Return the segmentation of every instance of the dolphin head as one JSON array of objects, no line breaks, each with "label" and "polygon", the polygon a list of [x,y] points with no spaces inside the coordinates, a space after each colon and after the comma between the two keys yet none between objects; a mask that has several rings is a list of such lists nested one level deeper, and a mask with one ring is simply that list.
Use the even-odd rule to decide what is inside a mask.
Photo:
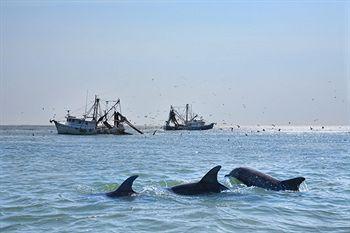
[{"label": "dolphin head", "polygon": [[236,168],[232,170],[229,174],[225,175],[225,177],[231,177],[238,178],[240,175],[241,168]]}]

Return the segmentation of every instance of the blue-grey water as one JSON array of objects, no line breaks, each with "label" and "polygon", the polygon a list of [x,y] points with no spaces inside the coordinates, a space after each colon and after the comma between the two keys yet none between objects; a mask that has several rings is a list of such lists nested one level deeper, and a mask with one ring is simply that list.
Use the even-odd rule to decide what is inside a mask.
[{"label": "blue-grey water", "polygon": [[[328,130],[308,131],[291,130],[279,132],[275,130],[260,132],[238,129],[232,130],[214,130],[202,132],[167,132],[157,131],[155,135],[150,131],[144,135],[116,136],[109,135],[83,136],[58,135],[53,127],[21,127],[1,126],[0,134],[0,232],[251,232],[255,231],[270,232],[350,232],[350,133],[346,130]],[[248,166],[262,171],[280,179],[287,179],[299,176],[307,177],[299,192],[274,192],[252,187],[246,187],[224,178],[225,175],[237,166]],[[217,165],[222,165],[219,175],[219,181],[228,186],[231,190],[218,194],[195,196],[179,196],[168,191],[167,187],[193,181],[197,181],[210,169]],[[139,177],[134,183],[134,188],[139,194],[130,198],[111,199],[102,194],[117,187],[127,177],[138,173]]]}]

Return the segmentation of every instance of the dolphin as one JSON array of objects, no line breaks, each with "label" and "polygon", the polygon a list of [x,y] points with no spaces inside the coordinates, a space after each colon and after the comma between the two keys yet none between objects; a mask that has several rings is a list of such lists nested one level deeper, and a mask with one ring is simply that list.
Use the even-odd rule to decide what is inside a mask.
[{"label": "dolphin", "polygon": [[184,184],[176,186],[170,188],[170,190],[177,194],[184,195],[194,195],[212,193],[219,193],[224,190],[227,190],[228,188],[218,182],[217,177],[218,172],[221,168],[221,166],[216,166],[209,171],[199,182],[193,183]]},{"label": "dolphin", "polygon": [[299,188],[300,184],[306,179],[303,177],[299,177],[291,179],[281,181],[274,178],[268,175],[253,169],[244,167],[240,167],[232,170],[229,174],[225,175],[225,177],[233,177],[237,179],[249,187],[252,186],[263,188],[268,190],[281,191],[289,190],[294,191],[299,191]]},{"label": "dolphin", "polygon": [[132,189],[132,185],[134,181],[138,176],[139,175],[133,175],[135,176],[131,176],[128,178],[114,191],[106,193],[107,196],[109,197],[116,198],[116,197],[131,196],[132,194],[136,194],[136,192]]}]

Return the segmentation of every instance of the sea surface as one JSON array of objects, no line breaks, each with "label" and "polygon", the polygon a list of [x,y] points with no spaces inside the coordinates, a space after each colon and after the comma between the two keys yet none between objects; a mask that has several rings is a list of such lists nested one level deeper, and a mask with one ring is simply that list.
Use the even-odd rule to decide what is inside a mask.
[{"label": "sea surface", "polygon": [[[41,126],[0,126],[0,232],[179,232],[350,232],[350,127],[314,127],[312,131],[307,127],[286,127],[279,131],[275,127],[269,126],[263,131],[262,127],[221,128],[200,132],[165,132],[158,129],[154,136],[151,128],[143,135],[115,136],[111,135],[79,136],[58,135],[54,127]],[[252,167],[282,180],[302,176],[306,178],[299,192],[282,191],[278,192],[268,191],[254,187],[247,187],[223,176],[238,166]],[[171,192],[166,188],[183,183],[197,181],[208,171],[217,164],[222,166],[218,176],[219,181],[231,189],[222,193],[196,196],[180,196]],[[134,183],[134,190],[138,192],[137,196],[115,199],[108,198],[103,194],[116,188],[128,177],[135,174],[140,176]]]}]

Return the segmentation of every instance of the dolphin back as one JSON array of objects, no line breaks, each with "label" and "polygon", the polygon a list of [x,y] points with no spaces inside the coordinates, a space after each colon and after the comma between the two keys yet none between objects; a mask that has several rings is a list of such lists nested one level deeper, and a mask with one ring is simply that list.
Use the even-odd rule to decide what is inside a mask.
[{"label": "dolphin back", "polygon": [[135,193],[136,193],[132,188],[132,187],[134,180],[139,176],[137,175],[127,178],[115,191],[113,191],[105,194],[110,197],[116,197],[129,196]]},{"label": "dolphin back", "polygon": [[200,179],[199,183],[218,183],[217,177],[218,173],[221,168],[220,164],[219,166],[217,166],[213,168],[203,176],[201,180]]},{"label": "dolphin back", "polygon": [[203,177],[199,182],[180,185],[170,188],[174,193],[182,195],[194,195],[212,193],[219,193],[224,190],[227,190],[228,188],[218,182],[217,177],[218,172],[221,168],[221,166],[217,166],[213,168],[205,175]]},{"label": "dolphin back", "polygon": [[299,187],[302,182],[306,180],[305,179],[304,177],[299,177],[291,179],[281,181],[280,184],[281,189],[284,190],[299,191]]},{"label": "dolphin back", "polygon": [[220,165],[213,168],[203,177],[202,178],[198,183],[200,185],[205,185],[203,186],[209,185],[213,185],[218,186],[220,191],[227,190],[228,188],[218,182],[217,177],[218,173],[221,168],[221,166]]}]

